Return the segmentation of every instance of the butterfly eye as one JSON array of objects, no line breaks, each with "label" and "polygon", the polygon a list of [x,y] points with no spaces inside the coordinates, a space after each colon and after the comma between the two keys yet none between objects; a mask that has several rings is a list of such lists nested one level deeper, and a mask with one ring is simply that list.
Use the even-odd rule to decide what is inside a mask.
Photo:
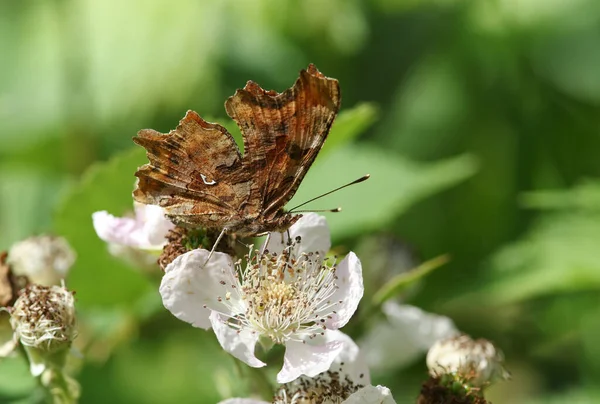
[{"label": "butterfly eye", "polygon": [[207,179],[205,175],[200,173],[202,181],[207,185],[215,185],[216,183],[216,181],[215,180],[207,181]]}]

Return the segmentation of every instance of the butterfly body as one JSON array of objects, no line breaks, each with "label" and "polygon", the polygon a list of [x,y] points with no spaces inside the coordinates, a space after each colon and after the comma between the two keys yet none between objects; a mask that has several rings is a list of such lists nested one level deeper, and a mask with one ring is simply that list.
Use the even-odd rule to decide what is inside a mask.
[{"label": "butterfly body", "polygon": [[284,231],[301,217],[284,211],[284,205],[291,199],[322,146],[340,106],[339,86],[337,80],[325,77],[311,64],[307,70],[302,71],[294,86],[283,92],[267,91],[250,81],[225,102],[227,114],[238,123],[244,140],[244,154],[242,155],[233,138],[222,125],[206,122],[195,111],[188,111],[175,130],[165,134],[149,129],[141,130],[133,141],[145,148],[150,162],[137,170],[138,183],[133,195],[138,202],[162,206],[170,219],[181,225],[220,229],[243,236],[252,236],[272,231]]}]

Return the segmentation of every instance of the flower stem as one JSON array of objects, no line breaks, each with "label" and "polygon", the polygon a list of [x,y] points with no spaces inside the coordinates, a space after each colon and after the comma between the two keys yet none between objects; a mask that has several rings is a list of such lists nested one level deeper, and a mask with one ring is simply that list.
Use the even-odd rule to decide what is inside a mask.
[{"label": "flower stem", "polygon": [[234,362],[241,380],[250,380],[250,392],[270,400],[273,395],[274,389],[265,371],[265,368],[249,368],[242,365],[240,361],[234,359]]},{"label": "flower stem", "polygon": [[50,368],[45,370],[40,377],[40,382],[46,389],[54,404],[77,404],[80,393],[80,387],[76,380],[73,379],[63,372],[62,370],[54,368]]}]

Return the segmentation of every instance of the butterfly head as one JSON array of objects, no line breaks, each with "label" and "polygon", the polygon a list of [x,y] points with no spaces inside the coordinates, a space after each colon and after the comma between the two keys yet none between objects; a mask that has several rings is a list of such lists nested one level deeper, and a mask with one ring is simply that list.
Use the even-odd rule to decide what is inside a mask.
[{"label": "butterfly head", "polygon": [[282,233],[286,231],[303,216],[300,214],[294,214],[280,210],[272,217],[262,217],[248,218],[235,222],[231,222],[227,228],[228,232],[243,237],[250,237],[262,235],[271,232],[278,232]]},{"label": "butterfly head", "polygon": [[269,231],[284,232],[288,230],[288,229],[302,217],[302,214],[295,214],[281,210],[280,210],[276,216],[272,221],[270,219],[266,224],[273,225],[274,229]]}]

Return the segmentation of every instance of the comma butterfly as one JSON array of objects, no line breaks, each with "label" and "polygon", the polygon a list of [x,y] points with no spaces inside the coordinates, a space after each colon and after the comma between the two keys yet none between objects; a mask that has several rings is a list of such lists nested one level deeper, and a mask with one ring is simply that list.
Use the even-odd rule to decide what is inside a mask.
[{"label": "comma butterfly", "polygon": [[233,138],[223,126],[205,121],[194,111],[188,111],[175,130],[165,134],[149,129],[141,130],[133,141],[146,149],[150,163],[139,168],[135,174],[140,179],[132,196],[138,202],[158,205],[164,208],[168,217],[177,224],[223,230],[242,236],[253,236],[272,231],[284,232],[302,216],[284,211],[283,207],[292,198],[323,145],[340,106],[341,99],[338,81],[322,75],[312,63],[306,70],[302,70],[294,86],[281,93],[265,90],[253,81],[248,81],[245,87],[236,91],[225,103],[226,112],[238,124],[243,136],[244,152],[242,156]]}]

